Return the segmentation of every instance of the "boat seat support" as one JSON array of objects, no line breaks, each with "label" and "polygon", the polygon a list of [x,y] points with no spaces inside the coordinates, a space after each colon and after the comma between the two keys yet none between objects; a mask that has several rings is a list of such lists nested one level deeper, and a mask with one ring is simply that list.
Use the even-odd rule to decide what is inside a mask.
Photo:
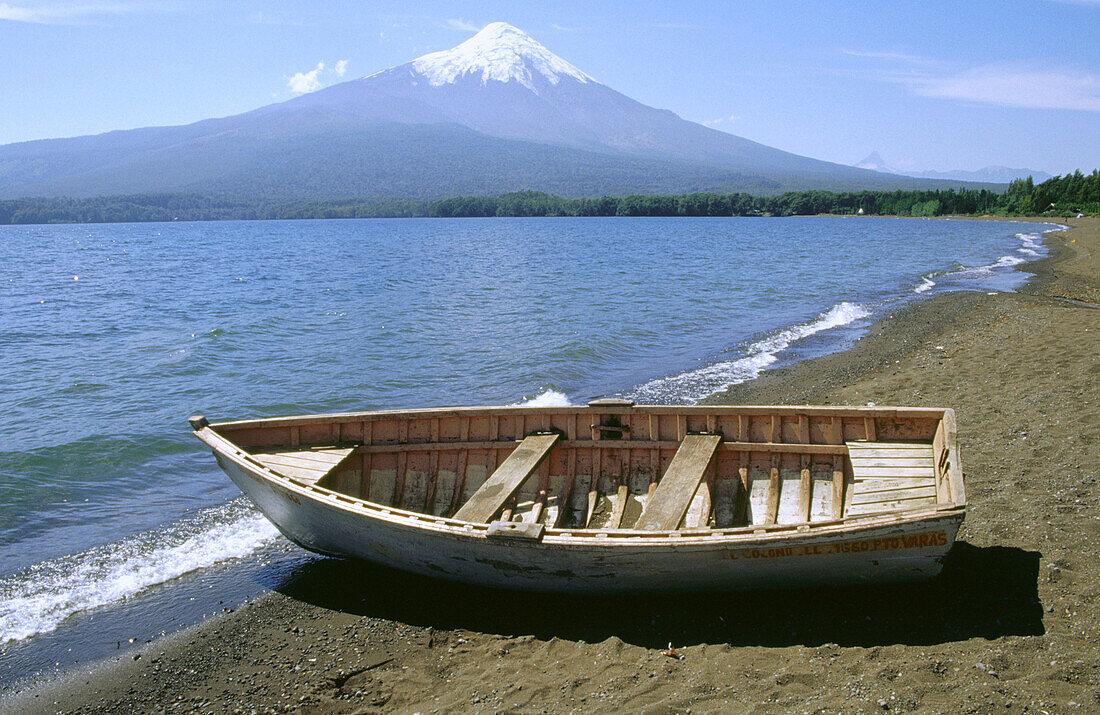
[{"label": "boat seat support", "polygon": [[459,510],[455,514],[453,518],[465,521],[481,523],[489,523],[518,491],[523,484],[538,468],[561,437],[560,433],[539,433],[526,437]]},{"label": "boat seat support", "polygon": [[678,529],[711,463],[722,440],[721,434],[690,434],[685,437],[635,525],[634,529],[659,531]]}]

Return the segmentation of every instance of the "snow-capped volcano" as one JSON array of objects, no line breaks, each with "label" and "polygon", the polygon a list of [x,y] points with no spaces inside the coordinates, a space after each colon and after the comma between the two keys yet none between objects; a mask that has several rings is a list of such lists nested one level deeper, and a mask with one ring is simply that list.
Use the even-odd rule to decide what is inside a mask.
[{"label": "snow-capped volcano", "polygon": [[363,120],[421,124],[453,123],[491,136],[571,146],[588,150],[623,152],[713,164],[767,164],[788,170],[812,166],[815,171],[831,171],[840,167],[799,157],[683,120],[670,111],[645,106],[600,83],[517,28],[504,22],[494,22],[452,49],[427,54],[408,63],[321,90],[258,111],[280,111],[324,108],[354,113]]},{"label": "snow-capped volcano", "polygon": [[791,154],[685,120],[670,111],[646,106],[600,83],[513,26],[496,21],[454,48],[428,54],[410,62],[241,114],[182,126],[150,128],[0,147],[0,196],[69,195],[79,196],[180,191],[285,199],[353,197],[438,197],[532,189],[572,195],[708,191],[775,191],[790,188],[901,188],[918,182]]},{"label": "snow-capped volcano", "polygon": [[479,75],[483,85],[490,81],[507,82],[514,81],[537,93],[535,80],[538,76],[555,85],[563,78],[568,77],[584,83],[594,80],[576,67],[556,55],[522,31],[504,22],[495,22],[488,25],[470,39],[451,49],[422,56],[411,63],[413,68],[422,75],[434,86],[450,84],[467,75]]}]

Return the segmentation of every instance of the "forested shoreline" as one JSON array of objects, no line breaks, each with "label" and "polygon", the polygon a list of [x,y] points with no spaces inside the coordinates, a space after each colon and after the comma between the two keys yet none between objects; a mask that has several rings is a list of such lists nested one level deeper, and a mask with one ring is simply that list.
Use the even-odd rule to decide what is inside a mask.
[{"label": "forested shoreline", "polygon": [[287,202],[252,202],[193,194],[150,194],[85,198],[27,198],[0,200],[0,224],[90,223],[229,220],[361,218],[461,217],[786,216],[827,214],[908,216],[981,215],[1039,215],[1062,216],[1100,213],[1100,169],[1088,174],[1077,172],[1035,184],[1030,178],[1013,181],[1004,192],[970,189],[835,192],[799,191],[767,196],[738,193],[698,193],[679,195],[633,195],[616,197],[570,198],[528,190],[496,196],[467,196],[430,201],[370,198]]}]

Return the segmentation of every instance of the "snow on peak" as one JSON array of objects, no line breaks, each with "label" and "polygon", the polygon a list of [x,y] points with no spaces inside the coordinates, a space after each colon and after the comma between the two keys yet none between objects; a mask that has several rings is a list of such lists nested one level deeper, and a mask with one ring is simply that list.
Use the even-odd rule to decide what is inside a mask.
[{"label": "snow on peak", "polygon": [[537,91],[534,82],[536,73],[555,85],[565,76],[586,83],[594,80],[579,69],[559,57],[517,28],[504,22],[495,22],[488,25],[470,39],[451,49],[425,55],[413,61],[413,68],[428,79],[432,85],[438,86],[455,82],[465,75],[480,74],[483,85],[491,80],[502,82],[516,81],[533,91]]}]

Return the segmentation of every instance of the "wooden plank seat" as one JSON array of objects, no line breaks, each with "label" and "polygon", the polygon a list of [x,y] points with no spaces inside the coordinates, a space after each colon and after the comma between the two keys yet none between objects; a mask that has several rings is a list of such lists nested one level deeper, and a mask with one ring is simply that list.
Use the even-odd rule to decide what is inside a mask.
[{"label": "wooden plank seat", "polygon": [[535,471],[561,437],[559,433],[541,433],[526,437],[455,514],[453,518],[465,521],[484,523],[492,521],[505,505],[519,490],[522,485]]},{"label": "wooden plank seat", "polygon": [[852,467],[853,481],[846,512],[849,516],[886,510],[931,505],[937,502],[933,446],[929,444],[913,443],[847,442]]},{"label": "wooden plank seat", "polygon": [[280,474],[311,484],[315,484],[338,468],[356,451],[357,446],[326,446],[305,448],[301,447],[281,447],[269,448],[253,451],[251,456],[264,466]]},{"label": "wooden plank seat", "polygon": [[692,434],[685,437],[646,505],[634,528],[641,530],[673,530],[678,529],[686,514],[722,440],[721,435],[709,434]]}]

